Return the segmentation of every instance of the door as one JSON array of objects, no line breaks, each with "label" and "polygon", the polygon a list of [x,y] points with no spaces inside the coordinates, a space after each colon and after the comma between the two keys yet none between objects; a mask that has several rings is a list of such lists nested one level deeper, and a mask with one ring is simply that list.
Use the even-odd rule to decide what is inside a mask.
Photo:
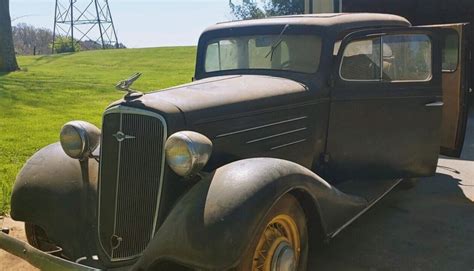
[{"label": "door", "polygon": [[469,74],[470,64],[470,55],[468,41],[468,24],[451,24],[447,25],[430,26],[431,28],[435,27],[440,29],[441,34],[442,52],[442,79],[443,99],[444,105],[443,109],[441,135],[441,154],[453,157],[460,157],[464,141],[468,116],[468,98],[470,86],[470,78]]},{"label": "door", "polygon": [[435,172],[439,153],[440,127],[442,113],[441,62],[441,50],[436,33],[427,29],[413,28],[403,29],[381,29],[351,34],[343,40],[337,59],[334,75],[331,103],[327,145],[326,147],[327,175],[335,181],[356,178],[385,178],[427,176]]}]

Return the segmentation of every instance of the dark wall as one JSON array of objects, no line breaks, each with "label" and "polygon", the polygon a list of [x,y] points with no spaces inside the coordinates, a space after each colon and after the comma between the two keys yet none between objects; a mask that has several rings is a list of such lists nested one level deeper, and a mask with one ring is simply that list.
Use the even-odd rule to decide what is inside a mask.
[{"label": "dark wall", "polygon": [[411,21],[414,25],[442,23],[469,22],[474,21],[474,0],[343,0],[343,12],[376,12],[397,14],[405,17]]},{"label": "dark wall", "polygon": [[[470,38],[474,36],[474,0],[343,0],[342,12],[366,12],[387,13],[400,15],[408,19],[414,25],[423,25],[453,23],[471,23],[470,31],[469,35],[471,52],[474,52],[474,39]],[[471,82],[474,82],[474,63],[471,63]],[[474,105],[474,95],[471,95],[471,106]]]}]

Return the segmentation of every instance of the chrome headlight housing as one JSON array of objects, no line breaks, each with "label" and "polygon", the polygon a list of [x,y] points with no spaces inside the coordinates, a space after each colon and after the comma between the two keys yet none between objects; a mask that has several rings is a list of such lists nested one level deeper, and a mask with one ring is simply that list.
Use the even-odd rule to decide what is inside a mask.
[{"label": "chrome headlight housing", "polygon": [[205,136],[199,133],[188,131],[181,131],[170,136],[166,142],[165,147],[166,160],[171,169],[177,174],[184,177],[192,176],[199,172],[207,164],[212,152],[212,142]]},{"label": "chrome headlight housing", "polygon": [[101,131],[94,125],[84,121],[72,121],[65,124],[62,128],[60,134],[60,142],[62,147],[64,151],[69,157],[82,160],[89,157],[96,148],[98,147],[100,140]]}]

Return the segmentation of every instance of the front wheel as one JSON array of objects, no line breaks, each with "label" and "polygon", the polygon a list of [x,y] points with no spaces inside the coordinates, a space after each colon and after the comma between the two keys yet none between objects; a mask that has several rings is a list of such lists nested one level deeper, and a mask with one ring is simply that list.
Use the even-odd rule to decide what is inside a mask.
[{"label": "front wheel", "polygon": [[51,244],[47,236],[45,231],[40,227],[36,225],[31,223],[25,222],[25,233],[28,243],[32,246],[40,250],[45,251],[52,251],[57,249],[57,247]]},{"label": "front wheel", "polygon": [[302,271],[306,270],[308,249],[308,232],[306,224],[306,219],[303,211],[297,200],[292,195],[284,195],[272,208],[265,217],[264,222],[258,230],[258,234],[242,257],[240,266],[236,269],[240,271]]}]

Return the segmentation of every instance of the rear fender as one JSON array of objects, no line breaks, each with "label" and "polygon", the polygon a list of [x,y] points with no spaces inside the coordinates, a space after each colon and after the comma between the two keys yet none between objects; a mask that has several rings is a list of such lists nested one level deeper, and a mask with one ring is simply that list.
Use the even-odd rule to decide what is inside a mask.
[{"label": "rear fender", "polygon": [[287,193],[297,191],[296,195],[303,193],[308,196],[318,213],[312,214],[320,219],[321,225],[326,233],[331,232],[342,225],[367,205],[367,201],[357,197],[351,197],[339,191],[309,170],[297,164],[287,161],[269,158],[254,158],[235,162],[219,168],[212,174],[205,177],[190,190],[176,205],[160,228],[140,259],[134,266],[135,270],[148,270],[163,261],[173,262],[190,267],[211,270],[225,270],[236,266],[239,262],[240,257],[256,234],[264,216],[278,199]]}]

